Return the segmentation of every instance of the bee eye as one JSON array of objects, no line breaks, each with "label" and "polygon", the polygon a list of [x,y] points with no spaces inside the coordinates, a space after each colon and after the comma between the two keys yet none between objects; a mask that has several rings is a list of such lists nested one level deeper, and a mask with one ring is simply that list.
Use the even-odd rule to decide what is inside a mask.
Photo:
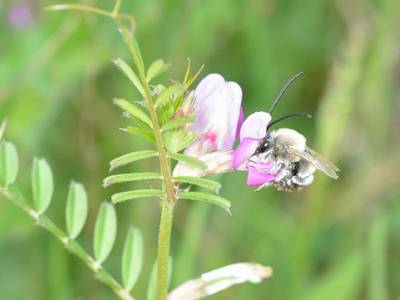
[{"label": "bee eye", "polygon": [[267,140],[262,140],[262,141],[257,148],[255,152],[255,154],[257,154],[262,153],[267,151],[269,144]]}]

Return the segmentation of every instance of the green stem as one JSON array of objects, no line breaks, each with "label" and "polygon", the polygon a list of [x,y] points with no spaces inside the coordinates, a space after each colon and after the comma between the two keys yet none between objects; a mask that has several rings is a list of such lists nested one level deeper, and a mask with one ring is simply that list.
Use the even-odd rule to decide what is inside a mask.
[{"label": "green stem", "polygon": [[168,265],[170,248],[171,233],[173,222],[173,212],[175,204],[170,202],[164,201],[162,207],[159,230],[158,248],[157,255],[157,299],[162,300],[166,299],[168,291],[169,280],[168,271],[170,266]]},{"label": "green stem", "polygon": [[112,275],[105,270],[101,265],[97,263],[95,259],[86,252],[76,241],[69,238],[66,233],[62,230],[45,215],[40,215],[30,207],[20,195],[12,192],[4,188],[0,188],[0,193],[13,204],[19,207],[33,219],[35,220],[36,224],[40,226],[56,237],[65,247],[66,249],[79,258],[96,274],[96,278],[103,283],[111,288],[120,299],[125,300],[135,300],[128,291],[123,288]]},{"label": "green stem", "polygon": [[121,5],[122,0],[116,0],[113,10],[112,14],[115,16],[118,16],[120,7]]},{"label": "green stem", "polygon": [[114,19],[123,37],[125,42],[129,49],[138,72],[140,80],[144,88],[146,106],[149,111],[154,133],[157,150],[159,154],[159,160],[166,196],[162,206],[160,225],[158,250],[157,259],[157,300],[166,300],[168,285],[168,260],[170,248],[170,242],[173,213],[173,208],[176,201],[176,197],[169,163],[165,147],[163,141],[154,102],[150,92],[150,88],[146,78],[146,74],[144,64],[136,41],[132,35],[121,22],[123,18],[130,22],[131,28],[135,27],[134,19],[128,15],[119,13],[122,0],[116,0],[114,7],[112,12],[105,11],[94,7],[83,5],[66,4],[51,6],[46,9],[52,10],[59,10],[72,9],[96,13]]},{"label": "green stem", "polygon": [[168,263],[170,248],[171,232],[173,220],[173,209],[176,201],[176,197],[174,189],[174,184],[172,179],[170,166],[163,141],[156,111],[152,97],[150,92],[150,88],[146,78],[145,68],[136,42],[129,32],[121,23],[118,18],[115,19],[127,45],[130,51],[138,72],[140,80],[144,88],[146,106],[149,111],[154,133],[157,150],[159,154],[160,169],[163,177],[163,181],[166,193],[166,197],[162,204],[162,208],[160,221],[157,258],[157,300],[165,300],[168,292]]},{"label": "green stem", "polygon": [[56,11],[61,10],[76,10],[89,12],[104,16],[110,17],[113,18],[113,14],[107,11],[93,7],[88,5],[78,4],[58,4],[54,5],[48,6],[43,9],[48,10]]}]

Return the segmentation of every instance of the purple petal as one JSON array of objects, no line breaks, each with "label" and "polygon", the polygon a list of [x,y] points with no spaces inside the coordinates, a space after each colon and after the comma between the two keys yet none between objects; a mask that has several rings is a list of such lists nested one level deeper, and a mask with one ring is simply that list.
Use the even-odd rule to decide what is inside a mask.
[{"label": "purple petal", "polygon": [[225,79],[220,74],[212,73],[203,78],[198,85],[195,90],[196,98],[196,104],[201,103],[211,94],[214,92],[217,87],[224,84],[225,83]]},{"label": "purple petal", "polygon": [[246,138],[241,141],[241,142],[236,150],[235,149],[233,160],[233,168],[236,169],[246,169],[246,166],[242,166],[254,153],[258,146],[259,142],[259,140],[250,138]]},{"label": "purple petal", "polygon": [[215,136],[215,150],[228,150],[232,149],[234,143],[240,114],[242,95],[242,91],[239,85],[233,82],[226,82],[220,74],[210,74],[201,81],[195,91],[195,99],[196,119],[193,125],[193,130],[204,135]]},{"label": "purple petal", "polygon": [[271,117],[269,113],[263,112],[256,112],[252,114],[244,121],[244,122],[241,128],[240,135],[240,140],[244,140],[242,139],[246,138],[261,139],[265,137],[267,128],[267,126],[271,120]]},{"label": "purple petal", "polygon": [[8,21],[10,25],[16,28],[24,28],[28,27],[34,23],[35,19],[33,5],[30,1],[23,1],[21,2],[16,4],[10,7],[10,8],[7,13],[8,17]]},{"label": "purple petal", "polygon": [[268,173],[261,172],[257,170],[257,169],[253,167],[249,167],[248,170],[247,185],[252,186],[258,186],[263,185],[274,180],[276,177],[275,175]]}]

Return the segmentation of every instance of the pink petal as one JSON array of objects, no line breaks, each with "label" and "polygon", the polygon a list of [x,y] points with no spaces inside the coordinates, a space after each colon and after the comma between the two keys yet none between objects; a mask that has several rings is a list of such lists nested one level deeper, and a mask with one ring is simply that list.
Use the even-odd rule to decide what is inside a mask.
[{"label": "pink petal", "polygon": [[215,91],[215,89],[219,86],[224,84],[225,83],[225,79],[220,74],[212,73],[203,78],[198,85],[195,90],[196,98],[196,104],[203,102],[205,98],[206,98]]},{"label": "pink petal", "polygon": [[259,144],[259,140],[250,138],[244,138],[240,143],[237,149],[235,150],[233,160],[233,168],[236,169],[246,169],[246,165],[242,165],[253,155]]},{"label": "pink petal", "polygon": [[237,126],[236,130],[235,139],[236,141],[240,136],[240,131],[244,121],[244,112],[243,107],[241,107],[239,117]]},{"label": "pink petal", "polygon": [[267,126],[271,120],[271,117],[269,113],[263,112],[258,112],[251,114],[244,122],[241,128],[240,135],[240,139],[241,141],[245,138],[261,139],[264,138],[266,134]]},{"label": "pink petal", "polygon": [[30,1],[21,1],[16,4],[12,6],[11,7],[8,11],[8,20],[11,26],[15,27],[16,28],[26,28],[34,24],[35,20],[34,10],[33,3],[30,3]]},{"label": "pink petal", "polygon": [[232,149],[235,140],[241,106],[242,95],[242,91],[239,85],[233,82],[226,82],[220,74],[210,74],[201,81],[195,91],[195,99],[196,119],[192,127],[194,131],[209,136],[215,136],[215,150],[228,150]]},{"label": "pink petal", "polygon": [[274,180],[276,177],[275,175],[268,173],[261,172],[257,170],[257,169],[253,167],[249,167],[248,170],[247,185],[252,186],[258,186],[263,185]]}]

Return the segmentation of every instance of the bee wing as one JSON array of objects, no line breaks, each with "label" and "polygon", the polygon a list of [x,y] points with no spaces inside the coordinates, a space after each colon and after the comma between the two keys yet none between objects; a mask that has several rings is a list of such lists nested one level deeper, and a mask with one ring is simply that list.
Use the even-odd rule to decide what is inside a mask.
[{"label": "bee wing", "polygon": [[290,146],[287,149],[289,153],[292,153],[305,160],[311,164],[317,169],[323,172],[330,177],[334,179],[338,179],[338,175],[335,173],[340,170],[333,164],[327,160],[319,154],[307,146],[304,151],[301,151]]}]

